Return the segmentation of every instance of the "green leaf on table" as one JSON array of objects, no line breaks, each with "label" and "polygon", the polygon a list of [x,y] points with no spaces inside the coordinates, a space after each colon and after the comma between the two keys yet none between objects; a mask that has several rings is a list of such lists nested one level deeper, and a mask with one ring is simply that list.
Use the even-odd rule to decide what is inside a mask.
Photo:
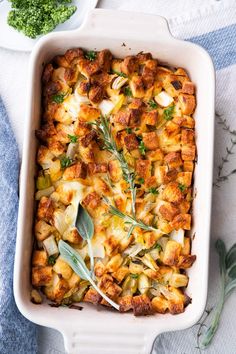
[{"label": "green leaf on table", "polygon": [[236,279],[236,264],[233,264],[228,270],[227,272],[228,276],[232,279]]},{"label": "green leaf on table", "polygon": [[227,253],[226,258],[226,267],[229,268],[235,263],[236,265],[236,244],[234,244]]}]

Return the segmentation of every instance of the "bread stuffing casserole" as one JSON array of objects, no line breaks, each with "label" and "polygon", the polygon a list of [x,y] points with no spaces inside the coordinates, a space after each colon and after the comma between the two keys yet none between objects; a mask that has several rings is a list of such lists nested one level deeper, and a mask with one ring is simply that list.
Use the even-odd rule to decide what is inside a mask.
[{"label": "bread stuffing casserole", "polygon": [[185,292],[188,282],[187,270],[194,263],[196,256],[191,254],[191,240],[189,234],[191,227],[191,210],[193,195],[193,175],[196,152],[194,127],[195,93],[194,85],[184,69],[168,67],[159,63],[150,53],[141,53],[121,59],[114,58],[108,49],[97,52],[76,48],[56,57],[44,67],[42,78],[42,124],[36,135],[39,140],[37,157],[35,233],[35,242],[32,259],[32,301],[39,304],[42,300],[42,293],[50,300],[58,305],[69,305],[82,302],[112,306],[121,312],[133,311],[135,316],[169,312],[173,314],[181,313],[192,300]]}]

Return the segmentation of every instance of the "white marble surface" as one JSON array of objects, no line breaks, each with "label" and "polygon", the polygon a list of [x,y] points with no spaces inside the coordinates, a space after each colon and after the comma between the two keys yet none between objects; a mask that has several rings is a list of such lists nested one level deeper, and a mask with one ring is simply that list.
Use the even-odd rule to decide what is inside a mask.
[{"label": "white marble surface", "polygon": [[[216,24],[224,26],[224,20],[229,24],[236,22],[235,9],[229,10],[229,15],[226,20],[220,16],[220,9],[234,2],[229,0],[145,0],[103,0],[99,2],[98,7],[127,9],[131,11],[137,11],[149,13],[155,12],[166,17],[170,20],[170,26],[174,28],[176,36],[184,36],[183,32],[180,28],[182,19],[186,19],[186,34],[189,26],[189,37],[201,33],[201,26],[196,24],[200,23],[211,30]],[[22,148],[26,93],[27,73],[29,54],[11,51],[0,48],[0,94],[4,101],[19,145],[20,153]],[[236,222],[233,215],[236,215],[236,200],[234,190],[235,190],[236,174],[218,189],[214,189],[213,201],[212,234],[215,239],[222,236],[228,245],[232,245],[236,229]],[[235,90],[236,66],[230,71],[226,68],[219,72],[217,78],[217,109],[228,121],[232,129],[236,129],[235,111],[236,112]],[[236,353],[236,338],[234,330],[236,323],[236,318],[234,314],[235,297],[231,296],[223,315],[222,320],[225,335],[217,337],[215,343],[206,353],[211,354],[221,353],[232,354]],[[56,331],[47,328],[41,327],[38,332],[39,354],[48,354],[65,353],[62,336]],[[216,124],[216,142],[215,165],[217,167],[225,150],[226,146],[230,144],[230,134],[222,130],[220,126]],[[212,251],[210,278],[210,299],[214,302],[215,292],[217,281],[215,274],[216,255]],[[209,16],[217,9],[219,16],[212,16],[212,21],[204,22],[201,16],[203,12],[208,12]],[[232,155],[230,162],[226,168],[226,172],[236,166],[236,155]],[[194,348],[194,343],[185,353],[199,353]],[[183,334],[186,339],[193,334],[189,330]],[[190,23],[192,18],[197,18],[201,22]],[[164,339],[171,348],[169,336]],[[184,354],[180,349],[174,349],[175,353]],[[174,353],[171,349],[159,353]],[[221,91],[225,92],[223,97]]]}]

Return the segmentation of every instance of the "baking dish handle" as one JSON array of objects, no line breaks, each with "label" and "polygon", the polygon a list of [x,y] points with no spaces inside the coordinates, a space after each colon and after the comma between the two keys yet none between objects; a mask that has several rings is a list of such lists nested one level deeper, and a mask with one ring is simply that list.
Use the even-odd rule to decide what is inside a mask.
[{"label": "baking dish handle", "polygon": [[[172,37],[169,29],[167,20],[163,17],[157,15],[153,15],[133,12],[123,11],[116,11],[117,16],[114,20],[114,11],[106,9],[94,9],[89,12],[87,17],[82,25],[78,30],[81,31],[85,30],[86,34],[90,33],[94,36],[96,36],[108,38],[112,36],[113,40],[116,36],[120,38],[124,32],[124,38],[129,39],[135,40],[139,40],[144,36],[146,41],[147,37],[148,32],[148,41],[151,41],[159,35],[163,39]],[[112,35],[109,34],[112,32]]]},{"label": "baking dish handle", "polygon": [[61,331],[63,335],[66,353],[71,354],[143,354],[150,354],[152,349],[153,343],[158,333],[153,334],[146,334],[142,331],[135,331],[131,332],[123,330],[118,331],[104,330],[100,329],[94,330],[82,328],[81,329],[66,331],[64,329]]}]

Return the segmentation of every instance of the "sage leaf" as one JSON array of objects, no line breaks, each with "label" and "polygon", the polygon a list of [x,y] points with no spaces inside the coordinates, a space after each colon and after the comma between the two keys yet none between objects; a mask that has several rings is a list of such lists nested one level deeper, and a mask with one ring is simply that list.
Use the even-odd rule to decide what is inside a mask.
[{"label": "sage leaf", "polygon": [[119,311],[119,305],[112,300],[105,294],[101,291],[92,278],[88,269],[84,261],[77,251],[64,241],[60,240],[58,244],[59,251],[61,256],[64,260],[65,262],[69,264],[76,274],[78,274],[81,278],[90,282],[90,283],[97,292],[109,303],[117,310]]},{"label": "sage leaf", "polygon": [[226,297],[231,294],[231,293],[236,287],[236,279],[233,280],[227,284],[226,288],[225,289],[225,295]]},{"label": "sage leaf", "polygon": [[236,264],[233,264],[228,270],[227,272],[228,276],[232,279],[236,279]]},{"label": "sage leaf", "polygon": [[90,265],[92,277],[94,278],[94,262],[93,251],[92,247],[91,240],[94,234],[94,226],[93,221],[86,209],[79,203],[78,208],[77,214],[76,221],[75,225],[80,235],[83,239],[87,241],[88,247],[88,251],[90,258]]},{"label": "sage leaf", "polygon": [[236,265],[236,244],[234,244],[230,249],[227,254],[226,257],[226,267],[229,268],[235,263]]}]

